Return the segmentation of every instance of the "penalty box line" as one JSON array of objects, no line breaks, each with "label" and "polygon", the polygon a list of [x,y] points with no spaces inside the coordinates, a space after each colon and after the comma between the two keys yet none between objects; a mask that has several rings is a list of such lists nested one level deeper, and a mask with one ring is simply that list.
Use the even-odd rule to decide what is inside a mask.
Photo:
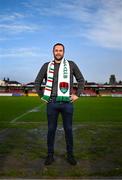
[{"label": "penalty box line", "polygon": [[32,112],[37,112],[38,109],[44,105],[45,104],[40,104],[42,105],[37,106],[32,109],[31,109],[24,113],[19,116],[18,116],[12,120],[11,121],[10,123],[14,123],[19,119],[20,119],[28,114]]}]

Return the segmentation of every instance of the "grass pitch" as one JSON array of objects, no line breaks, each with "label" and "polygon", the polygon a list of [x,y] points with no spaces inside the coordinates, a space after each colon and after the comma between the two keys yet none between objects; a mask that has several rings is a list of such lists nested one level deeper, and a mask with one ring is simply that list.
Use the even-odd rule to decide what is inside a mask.
[{"label": "grass pitch", "polygon": [[71,178],[87,178],[94,177],[98,178],[103,177],[121,177],[122,175],[122,127],[122,98],[100,97],[81,97],[74,104],[73,135],[74,133],[74,151],[78,163],[74,168],[66,162],[66,152],[65,137],[62,125],[62,120],[60,116],[58,126],[56,133],[55,146],[55,162],[49,167],[44,166],[44,162],[47,150],[46,141],[47,128],[46,109],[46,104],[40,101],[39,97],[0,97],[0,178]]},{"label": "grass pitch", "polygon": [[[111,124],[120,123],[122,122],[122,98],[101,97],[80,97],[74,104],[74,118],[73,122],[76,123],[80,124],[85,123],[107,123]],[[18,123],[28,122],[27,125],[37,123],[47,123],[46,114],[46,104],[39,99],[39,97],[0,97],[0,123],[6,125],[6,126],[10,124],[11,122]],[[60,121],[61,117],[60,119],[59,117],[59,123]]]}]

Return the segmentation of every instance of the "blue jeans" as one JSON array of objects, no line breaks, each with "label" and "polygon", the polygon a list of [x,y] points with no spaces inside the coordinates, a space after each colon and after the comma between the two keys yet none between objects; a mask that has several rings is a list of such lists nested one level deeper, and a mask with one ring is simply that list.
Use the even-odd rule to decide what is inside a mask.
[{"label": "blue jeans", "polygon": [[54,148],[55,134],[57,127],[57,122],[59,114],[60,112],[63,120],[63,125],[65,133],[65,136],[67,151],[68,154],[73,153],[73,142],[72,125],[73,109],[73,104],[69,102],[49,102],[47,105],[47,111],[48,127],[47,142],[48,150],[48,154],[53,154],[54,152]]}]

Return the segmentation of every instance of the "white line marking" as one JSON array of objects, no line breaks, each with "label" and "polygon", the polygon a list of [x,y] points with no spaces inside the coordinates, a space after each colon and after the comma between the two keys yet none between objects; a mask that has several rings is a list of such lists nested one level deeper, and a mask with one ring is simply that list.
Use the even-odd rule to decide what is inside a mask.
[{"label": "white line marking", "polygon": [[30,110],[29,110],[21,115],[17,117],[10,121],[12,122],[9,123],[14,123],[19,119],[20,119],[28,114],[32,112],[36,112],[40,110],[38,109],[44,105],[45,104],[42,104],[38,106]]}]

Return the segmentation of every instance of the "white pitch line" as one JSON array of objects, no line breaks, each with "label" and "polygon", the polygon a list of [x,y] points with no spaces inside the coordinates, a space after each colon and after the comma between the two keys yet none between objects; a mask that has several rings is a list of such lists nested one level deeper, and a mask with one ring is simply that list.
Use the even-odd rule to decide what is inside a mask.
[{"label": "white pitch line", "polygon": [[17,117],[10,121],[12,122],[9,123],[14,123],[19,119],[28,114],[32,112],[34,112],[34,110],[38,108],[43,106],[45,104],[42,104],[38,106],[30,110],[29,110],[21,115]]}]

